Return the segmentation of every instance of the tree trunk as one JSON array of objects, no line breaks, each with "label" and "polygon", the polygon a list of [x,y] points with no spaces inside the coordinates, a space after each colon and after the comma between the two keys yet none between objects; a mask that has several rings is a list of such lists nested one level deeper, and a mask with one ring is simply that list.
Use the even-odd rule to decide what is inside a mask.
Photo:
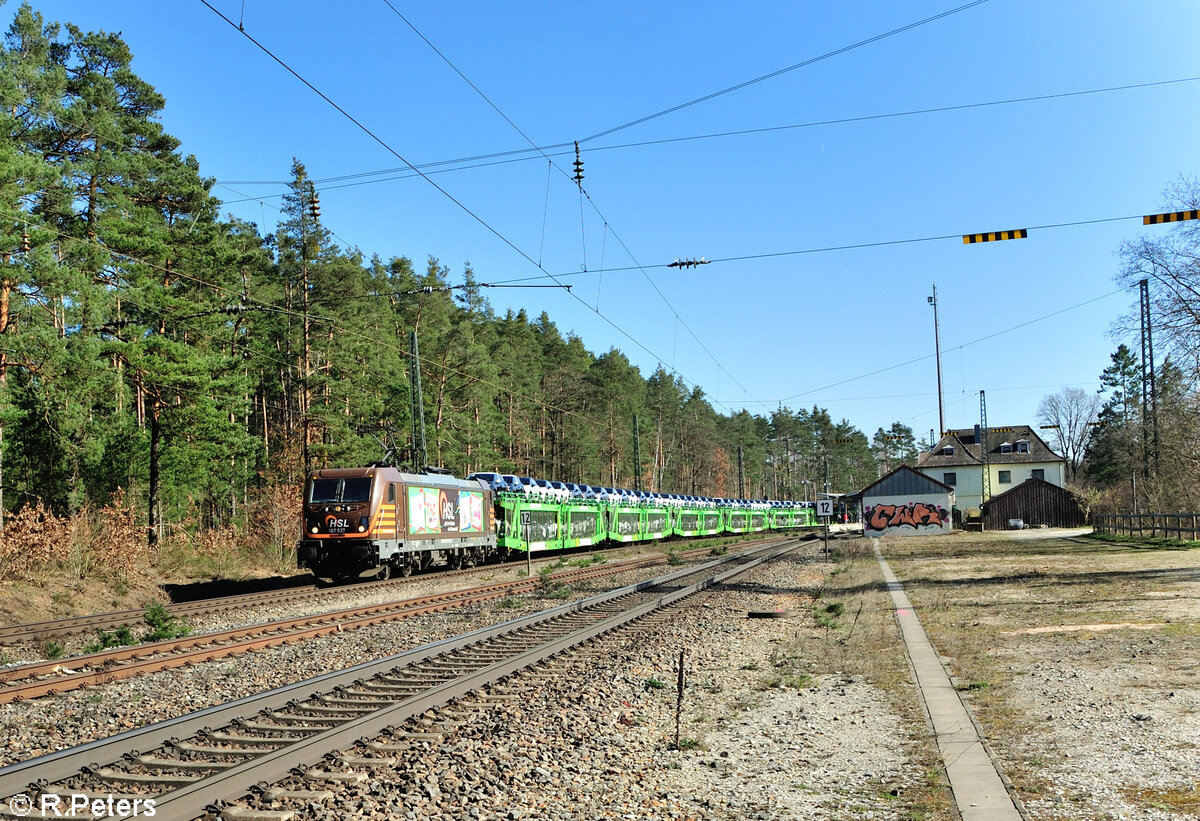
[{"label": "tree trunk", "polygon": [[159,458],[161,427],[159,401],[154,399],[151,404],[150,421],[150,437],[148,483],[148,529],[147,534],[148,546],[153,550],[158,547],[159,537],[158,490],[159,486]]}]

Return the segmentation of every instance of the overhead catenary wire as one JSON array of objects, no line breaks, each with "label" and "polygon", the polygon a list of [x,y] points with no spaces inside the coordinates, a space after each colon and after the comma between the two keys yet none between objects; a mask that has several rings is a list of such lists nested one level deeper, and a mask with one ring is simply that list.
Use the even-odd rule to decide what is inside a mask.
[{"label": "overhead catenary wire", "polygon": [[[948,346],[941,348],[943,354],[956,350],[960,350],[1054,317],[1125,292],[1125,289],[1117,289],[1075,304],[1004,329],[974,339],[956,346]],[[914,364],[927,361],[934,358],[936,354],[930,353],[844,379],[782,398],[763,401],[754,404],[778,405],[785,402],[889,372]]]},{"label": "overhead catenary wire", "polygon": [[[211,282],[177,267],[167,267],[133,255],[117,251],[96,240],[73,236],[44,225],[39,229],[53,234],[60,239],[73,241],[102,250],[114,257],[183,279],[208,288],[216,292],[240,299],[248,299],[242,291]],[[422,354],[419,360],[428,365],[444,369],[449,373],[466,378],[471,382],[491,387],[506,395],[528,401],[532,406],[569,415],[590,423],[590,419],[577,411],[545,402],[498,383],[465,372]],[[395,345],[377,336],[362,333],[338,324],[336,319],[310,314],[308,319],[319,324],[327,325],[331,330],[391,349],[406,356],[410,353],[407,346]],[[304,311],[250,299],[256,310],[267,310],[301,319],[305,317]],[[272,357],[266,357],[274,363],[290,366],[286,361]],[[251,350],[251,355],[262,355],[262,352]]]},{"label": "overhead catenary wire", "polygon": [[[114,250],[97,241],[62,233],[48,226],[39,226],[40,230],[48,231],[60,238],[95,247],[115,256],[145,266],[241,299],[245,295],[240,291],[208,281],[178,268],[168,268],[153,262]],[[483,379],[422,355],[420,359],[431,366],[444,367],[448,372],[496,389],[501,393],[528,401],[531,405],[589,421],[585,416],[571,409],[557,406],[526,395],[498,383]],[[1118,289],[1062,309],[986,335],[956,346],[947,346],[943,352],[966,348],[1124,292],[1125,289]],[[909,360],[783,398],[753,403],[780,405],[791,400],[843,385],[933,358],[934,354],[927,354]],[[407,348],[339,325],[331,318],[310,316],[309,320],[328,325],[333,330],[387,347],[399,353],[407,354]],[[254,301],[263,308],[299,318],[305,316],[301,311]],[[289,364],[256,350],[247,349],[252,356],[264,357],[276,364]],[[933,411],[923,411],[906,420],[910,421],[927,415]],[[951,407],[961,404],[968,396],[951,401]],[[714,398],[714,404],[726,405]]]},{"label": "overhead catenary wire", "polygon": [[198,0],[248,40],[285,70],[322,99],[379,145],[419,175],[445,197],[489,232],[519,255],[537,267],[536,261],[498,230],[449,192],[411,163],[386,141],[343,108],[249,33],[239,27],[207,0]]},{"label": "overhead catenary wire", "polygon": [[[554,281],[569,295],[590,309],[586,302],[552,274],[546,270],[527,253],[463,203],[414,166],[388,143],[344,109],[246,31],[238,29],[241,34],[273,60],[386,150],[418,174],[440,193],[519,255],[543,273],[543,276]],[[630,342],[661,363],[665,360],[610,318],[596,311],[596,315]],[[199,1],[233,28],[239,28],[207,0]],[[699,384],[689,380],[677,370],[672,370],[674,374],[686,384],[698,388]]]},{"label": "overhead catenary wire", "polygon": [[670,107],[588,136],[579,142],[588,142],[650,121],[740,90],[748,87],[889,38],[986,3],[989,0],[973,0],[967,3],[934,15],[805,60],[734,85]]},{"label": "overhead catenary wire", "polygon": [[[663,292],[639,263],[625,243],[611,226],[610,221],[600,211],[590,194],[582,185],[582,164],[579,159],[579,144],[576,140],[574,144],[575,160],[573,174],[568,175],[565,169],[557,169],[575,183],[579,191],[580,201],[581,241],[583,256],[582,271],[587,272],[587,251],[586,226],[584,211],[584,197],[603,222],[606,236],[610,230],[629,257],[642,271],[643,275],[675,318],[676,324],[673,342],[670,370],[683,378],[675,366],[675,350],[678,326],[681,322],[695,340],[720,370],[724,370],[744,391],[748,392],[724,366],[691,328],[682,318]],[[388,0],[382,0],[386,5],[499,115],[537,151],[543,155],[553,168],[557,168],[552,159],[539,149],[534,141],[510,118],[411,22]],[[594,310],[599,314],[599,298]]]},{"label": "overhead catenary wire", "polygon": [[[501,117],[523,138],[549,162],[552,168],[558,168],[551,158],[537,148],[537,144],[411,22],[388,0],[382,0],[386,5]],[[589,194],[582,186],[582,164],[579,159],[579,142],[574,142],[575,155],[574,174],[568,175],[565,169],[557,169],[574,182],[579,190],[580,200],[581,239],[583,258],[582,270],[587,271],[587,252],[586,225],[583,206],[584,197],[604,222],[606,237],[612,225],[601,213]],[[682,321],[677,311],[645,271],[642,273],[675,317],[677,323]],[[685,326],[704,350],[722,370],[722,365],[684,321]],[[636,258],[616,232],[611,231],[631,260],[637,264]],[[688,382],[675,367],[674,341],[670,370]],[[596,313],[616,328],[609,319],[600,314],[597,300]],[[547,275],[539,260],[538,267]],[[641,343],[634,340],[643,350],[647,350]],[[575,296],[581,303],[586,304],[582,298]],[[632,339],[628,334],[622,331],[626,337]],[[661,364],[662,357],[656,357]]]},{"label": "overhead catenary wire", "polygon": [[[891,112],[861,115],[771,126],[687,135],[589,147],[590,152],[615,151],[685,142],[729,138],[804,129],[884,120],[1103,94],[1197,82],[1200,75],[1180,78],[1119,85],[1092,89],[1057,92],[970,103],[954,104]],[[549,153],[550,157],[571,156],[572,141],[421,163],[416,167],[435,173],[477,169],[531,160]],[[416,173],[384,177],[407,171],[407,166],[375,170],[313,179],[326,190],[416,178]],[[288,180],[227,180],[228,185],[287,185]],[[276,198],[282,194],[265,195]],[[383,177],[379,179],[364,179],[370,177]],[[249,200],[256,199],[243,194]]]},{"label": "overhead catenary wire", "polygon": [[[778,251],[733,255],[708,259],[707,263],[723,263],[762,260],[783,257],[877,248],[953,240],[961,242],[962,232],[887,240],[881,240]],[[1142,214],[1047,223],[1028,226],[1029,231],[1076,227],[1130,220],[1142,220]],[[564,279],[592,274],[630,272],[645,269],[668,269],[676,266],[672,263],[650,263],[650,264],[593,269],[589,271],[571,271],[556,273],[556,277]],[[544,277],[534,275],[527,277],[520,277],[497,281],[504,284],[536,280]]]},{"label": "overhead catenary wire", "polygon": [[[924,398],[936,396],[936,392],[932,391],[920,392],[867,396],[839,397],[830,398],[826,397],[822,398],[821,402],[834,404],[838,403],[868,401],[875,401],[887,399],[914,398]],[[986,390],[997,392],[1046,389],[1070,387],[1094,387],[1101,384],[1097,379],[1095,381],[1065,384],[1058,383],[1054,384],[998,387],[990,387]]]}]

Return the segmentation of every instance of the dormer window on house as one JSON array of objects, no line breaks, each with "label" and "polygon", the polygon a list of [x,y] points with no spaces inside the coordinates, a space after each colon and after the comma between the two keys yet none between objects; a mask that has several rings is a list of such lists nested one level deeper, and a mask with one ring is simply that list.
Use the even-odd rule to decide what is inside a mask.
[{"label": "dormer window on house", "polygon": [[1008,442],[1005,442],[1000,445],[999,450],[1000,453],[1010,453],[1014,450],[1012,444]]},{"label": "dormer window on house", "polygon": [[944,446],[941,450],[941,455],[946,456],[950,456],[954,455],[954,446]]},{"label": "dormer window on house", "polygon": [[1016,443],[1016,453],[1029,453],[1029,440],[1018,440]]}]

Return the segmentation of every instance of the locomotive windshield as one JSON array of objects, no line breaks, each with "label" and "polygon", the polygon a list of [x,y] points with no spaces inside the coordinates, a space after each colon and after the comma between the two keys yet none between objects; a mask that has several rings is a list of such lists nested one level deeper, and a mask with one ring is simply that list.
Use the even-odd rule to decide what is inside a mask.
[{"label": "locomotive windshield", "polygon": [[324,503],[355,502],[365,502],[370,500],[372,478],[366,477],[361,478],[333,479],[314,479],[311,484],[309,502],[317,504]]}]

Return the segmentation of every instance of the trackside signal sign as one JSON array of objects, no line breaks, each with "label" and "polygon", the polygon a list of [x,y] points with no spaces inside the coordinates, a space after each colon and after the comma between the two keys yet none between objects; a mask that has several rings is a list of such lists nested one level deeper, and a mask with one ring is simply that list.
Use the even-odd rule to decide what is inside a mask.
[{"label": "trackside signal sign", "polygon": [[1027,229],[1019,229],[994,232],[963,235],[963,243],[965,244],[1027,238]]},{"label": "trackside signal sign", "polygon": [[1200,210],[1183,211],[1143,216],[1143,224],[1147,225],[1190,220],[1200,219]]}]

